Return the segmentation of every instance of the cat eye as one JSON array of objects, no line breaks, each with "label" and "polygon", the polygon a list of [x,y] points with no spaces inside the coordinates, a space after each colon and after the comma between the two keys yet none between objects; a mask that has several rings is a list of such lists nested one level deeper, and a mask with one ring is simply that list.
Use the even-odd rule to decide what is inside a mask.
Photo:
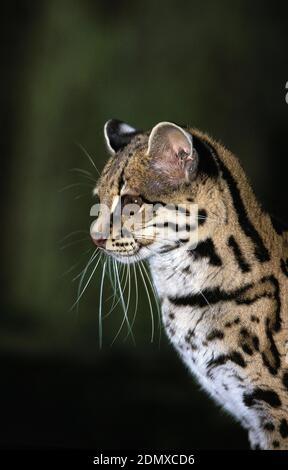
[{"label": "cat eye", "polygon": [[126,195],[125,195],[121,198],[122,208],[129,204],[131,204],[138,205],[140,208],[144,202],[141,196],[130,195],[128,194]]}]

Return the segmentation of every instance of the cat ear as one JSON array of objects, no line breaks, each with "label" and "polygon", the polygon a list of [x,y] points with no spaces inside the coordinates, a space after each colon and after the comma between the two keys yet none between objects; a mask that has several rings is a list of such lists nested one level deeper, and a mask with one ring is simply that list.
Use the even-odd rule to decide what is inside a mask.
[{"label": "cat ear", "polygon": [[113,155],[118,151],[126,146],[131,140],[139,131],[127,124],[119,120],[115,119],[111,119],[105,123],[104,130],[104,135],[107,147],[109,152]]},{"label": "cat ear", "polygon": [[147,154],[151,157],[153,167],[163,174],[167,176],[168,180],[176,185],[183,182],[189,183],[194,178],[197,167],[198,161],[197,153],[193,149],[192,135],[187,132],[180,127],[173,123],[167,122],[161,122],[154,127],[151,132],[148,143],[148,149]]}]

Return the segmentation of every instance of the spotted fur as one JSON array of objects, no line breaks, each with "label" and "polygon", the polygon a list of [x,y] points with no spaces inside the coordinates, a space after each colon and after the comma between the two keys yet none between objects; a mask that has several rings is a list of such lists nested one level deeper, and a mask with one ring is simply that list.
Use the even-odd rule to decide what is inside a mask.
[{"label": "spotted fur", "polygon": [[[288,328],[288,267],[288,232],[279,228],[257,201],[238,159],[222,145],[196,129],[182,128],[170,123],[160,123],[149,132],[140,132],[118,121],[109,121],[105,128],[105,134],[109,149],[113,154],[104,169],[96,189],[101,201],[111,206],[114,198],[126,194],[140,195],[144,203],[159,202],[188,208],[198,204],[198,245],[190,249],[195,228],[187,222],[187,209],[183,210],[179,224],[169,226],[169,240],[160,238],[164,228],[163,219],[164,209],[154,212],[147,230],[146,238],[138,239],[134,232],[129,252],[120,236],[116,244],[107,239],[105,249],[122,262],[135,262],[138,258],[147,259],[155,286],[161,302],[163,322],[170,340],[187,366],[202,386],[219,404],[233,415],[248,431],[251,447],[259,449],[288,449],[288,364],[287,360]],[[157,236],[151,235],[151,226],[157,229]]]}]

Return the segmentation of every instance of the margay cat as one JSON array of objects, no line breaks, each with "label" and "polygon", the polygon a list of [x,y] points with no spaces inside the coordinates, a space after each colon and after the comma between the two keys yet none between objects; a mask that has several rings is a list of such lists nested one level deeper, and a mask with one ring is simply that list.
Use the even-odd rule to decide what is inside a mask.
[{"label": "margay cat", "polygon": [[[189,233],[193,229],[186,224],[182,227],[172,224],[165,236],[160,234],[168,225],[163,222],[163,211],[154,211],[147,227],[147,234],[138,238],[136,234],[127,242],[127,238],[98,237],[96,227],[91,232],[94,242],[122,262],[135,262],[139,259],[147,259],[161,304],[163,322],[171,341],[188,367],[205,389],[248,430],[251,447],[255,449],[288,449],[288,265],[288,235],[259,205],[237,158],[220,144],[204,133],[168,122],[159,123],[150,132],[141,132],[118,120],[111,120],[106,123],[104,131],[106,141],[111,157],[105,167],[95,190],[101,202],[108,205],[112,213],[115,208],[114,200],[123,200],[122,205],[133,201],[142,206],[149,203],[176,204],[178,208],[198,204],[198,243],[195,249],[189,249]],[[150,226],[156,227],[156,235],[151,237]],[[189,207],[182,212],[185,220]]]}]

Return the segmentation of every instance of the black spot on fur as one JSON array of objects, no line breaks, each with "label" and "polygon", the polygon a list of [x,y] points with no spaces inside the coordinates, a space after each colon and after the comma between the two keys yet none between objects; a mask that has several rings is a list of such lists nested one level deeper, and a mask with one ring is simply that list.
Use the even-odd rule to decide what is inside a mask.
[{"label": "black spot on fur", "polygon": [[236,351],[232,351],[230,354],[224,355],[226,354],[220,355],[215,359],[210,360],[207,365],[207,368],[210,370],[215,367],[223,365],[229,361],[231,361],[235,363],[241,367],[245,368],[247,364],[246,363],[243,358],[243,357],[240,353]]},{"label": "black spot on fur", "polygon": [[260,388],[256,388],[252,393],[244,393],[243,398],[244,404],[248,407],[253,407],[256,403],[258,401],[263,401],[267,403],[269,405],[274,408],[277,408],[281,406],[281,401],[277,393],[272,390],[265,390]]},{"label": "black spot on fur", "polygon": [[272,375],[277,375],[277,368],[274,367],[271,363],[266,353],[264,351],[262,354],[262,359],[264,364],[267,368],[271,374]]},{"label": "black spot on fur", "polygon": [[216,252],[215,246],[213,241],[210,237],[207,240],[200,242],[194,250],[190,250],[189,253],[196,260],[202,259],[203,258],[207,258],[209,259],[209,263],[214,266],[220,266],[222,265],[222,261],[221,259]]},{"label": "black spot on fur", "polygon": [[272,442],[273,447],[275,448],[279,448],[280,444],[279,441],[275,440]]},{"label": "black spot on fur", "polygon": [[260,322],[259,318],[254,315],[250,315],[252,316],[250,317],[252,322],[260,323],[258,322]]},{"label": "black spot on fur", "polygon": [[259,348],[259,340],[257,336],[253,336],[252,339],[255,350],[257,350],[258,352]]},{"label": "black spot on fur", "polygon": [[198,212],[198,225],[203,226],[205,222],[207,217],[207,211],[204,209],[199,209]]},{"label": "black spot on fur", "polygon": [[189,238],[179,238],[179,240],[178,240],[180,244],[184,244],[188,242],[189,240]]},{"label": "black spot on fur", "polygon": [[244,338],[246,338],[250,336],[248,330],[245,328],[241,328],[240,333]]},{"label": "black spot on fur", "polygon": [[288,436],[288,424],[286,419],[284,417],[281,421],[280,425],[279,430],[280,433],[283,438],[287,438]]},{"label": "black spot on fur", "polygon": [[191,268],[189,265],[187,266],[186,267],[182,269],[182,272],[186,274],[186,273],[190,273],[191,269]]},{"label": "black spot on fur", "polygon": [[283,377],[282,382],[286,389],[288,390],[288,372],[285,372],[283,375]]},{"label": "black spot on fur", "polygon": [[248,344],[245,343],[241,345],[243,351],[247,354],[251,356],[253,355],[253,351]]},{"label": "black spot on fur", "polygon": [[224,333],[222,331],[215,329],[214,329],[206,336],[207,341],[211,341],[217,339],[223,339],[224,337]]},{"label": "black spot on fur", "polygon": [[265,422],[264,428],[265,430],[270,431],[274,431],[275,427],[273,423],[271,422],[267,422],[266,424]]},{"label": "black spot on fur", "polygon": [[228,245],[232,250],[236,261],[240,269],[243,273],[248,273],[251,269],[251,268],[249,264],[245,259],[241,250],[236,240],[233,235],[231,235],[228,240]]},{"label": "black spot on fur", "polygon": [[247,365],[241,354],[235,351],[231,353],[231,360],[238,365],[244,368]]},{"label": "black spot on fur", "polygon": [[191,340],[191,338],[195,337],[194,336],[194,332],[190,329],[188,329],[188,331],[185,337],[185,341],[190,344]]}]

